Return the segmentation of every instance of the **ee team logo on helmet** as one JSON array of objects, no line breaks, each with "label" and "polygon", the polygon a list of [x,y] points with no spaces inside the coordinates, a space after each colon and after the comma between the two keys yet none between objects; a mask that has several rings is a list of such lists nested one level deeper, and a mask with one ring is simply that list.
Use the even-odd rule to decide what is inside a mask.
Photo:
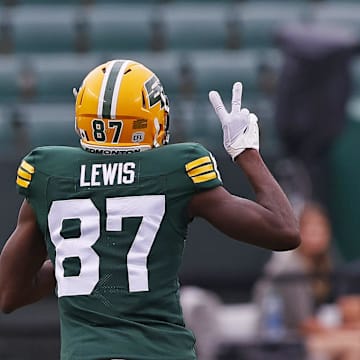
[{"label": "ee team logo on helmet", "polygon": [[80,138],[81,145],[88,151],[109,153],[109,148],[118,150],[110,153],[140,151],[163,145],[168,142],[169,110],[168,99],[158,78],[153,72],[140,63],[129,60],[113,60],[99,66],[92,70],[85,78],[79,90],[76,94],[75,117],[75,126]]}]

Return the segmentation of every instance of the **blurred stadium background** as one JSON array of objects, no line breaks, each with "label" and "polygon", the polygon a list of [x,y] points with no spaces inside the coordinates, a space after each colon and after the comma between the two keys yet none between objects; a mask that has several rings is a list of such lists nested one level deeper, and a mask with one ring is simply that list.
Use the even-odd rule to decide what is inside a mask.
[{"label": "blurred stadium background", "polygon": [[[72,87],[78,87],[85,74],[97,64],[115,58],[129,58],[142,62],[158,74],[170,99],[172,141],[199,141],[216,155],[225,185],[236,194],[252,197],[252,193],[241,173],[235,169],[222,147],[221,130],[207,99],[207,91],[217,88],[229,104],[232,83],[238,79],[244,83],[244,103],[259,116],[262,139],[262,154],[294,202],[309,197],[317,198],[328,207],[333,225],[336,245],[345,262],[354,260],[360,256],[359,226],[360,212],[360,58],[358,54],[360,30],[360,1],[311,0],[287,1],[283,0],[257,1],[145,0],[141,1],[121,0],[3,0],[0,6],[0,154],[1,169],[0,186],[2,191],[0,241],[0,249],[16,223],[16,214],[21,201],[15,190],[15,172],[19,161],[32,147],[53,144],[78,146],[78,139],[73,130],[74,106]],[[249,301],[253,284],[271,253],[227,239],[202,221],[196,221],[191,228],[181,274],[182,284],[196,285],[215,291],[226,303]],[[55,300],[51,299],[8,316],[0,315],[0,359],[8,360],[33,359],[56,359],[58,351],[58,326]],[[303,108],[317,103],[317,91],[321,92],[321,85],[335,89],[326,99],[329,107],[313,130],[318,138],[331,131],[320,151],[322,156],[309,152],[304,159],[295,151],[291,153],[283,120],[286,114],[288,128],[292,126],[291,110],[304,114]],[[295,89],[284,86],[306,78],[296,95],[302,107],[288,95]],[[326,66],[325,79],[331,78],[331,86],[321,76],[315,77]],[[300,125],[299,136],[292,134],[291,141],[302,141]],[[326,118],[329,113],[341,114],[335,119]],[[284,114],[279,109],[296,104]],[[333,79],[328,75],[337,72],[341,75]],[[333,64],[335,72],[325,64]],[[340,113],[335,112],[339,100]]]}]

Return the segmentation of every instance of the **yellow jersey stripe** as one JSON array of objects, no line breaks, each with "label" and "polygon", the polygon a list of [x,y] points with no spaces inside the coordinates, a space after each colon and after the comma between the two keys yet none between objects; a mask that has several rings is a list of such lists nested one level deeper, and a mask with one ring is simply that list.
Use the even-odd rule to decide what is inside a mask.
[{"label": "yellow jersey stripe", "polygon": [[209,165],[204,165],[193,169],[189,171],[188,170],[188,175],[192,177],[195,176],[209,172],[214,170],[214,168],[212,164],[207,164]]},{"label": "yellow jersey stripe", "polygon": [[211,163],[211,160],[209,156],[205,156],[200,158],[199,158],[188,163],[185,166],[186,171],[188,171],[192,169],[201,165],[203,165],[207,163]]},{"label": "yellow jersey stripe", "polygon": [[19,177],[24,178],[22,179],[30,180],[32,179],[32,175],[29,173],[25,171],[21,168],[19,168],[17,173]]},{"label": "yellow jersey stripe", "polygon": [[20,186],[26,188],[28,188],[29,184],[30,186],[30,181],[25,180],[21,178],[18,176],[16,180],[16,183]]},{"label": "yellow jersey stripe", "polygon": [[30,164],[24,160],[23,160],[20,166],[25,170],[32,174],[35,172],[35,168]]},{"label": "yellow jersey stripe", "polygon": [[204,182],[217,178],[217,176],[216,172],[212,171],[212,172],[205,174],[196,176],[191,178],[194,183],[200,183]]}]

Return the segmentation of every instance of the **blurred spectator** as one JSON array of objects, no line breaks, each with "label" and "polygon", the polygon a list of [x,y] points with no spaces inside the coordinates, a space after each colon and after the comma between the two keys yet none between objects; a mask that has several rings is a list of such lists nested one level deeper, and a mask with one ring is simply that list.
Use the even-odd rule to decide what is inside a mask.
[{"label": "blurred spectator", "polygon": [[193,331],[196,341],[195,347],[198,360],[213,360],[217,359],[217,354],[219,343],[219,329],[217,317],[218,309],[221,303],[220,299],[214,292],[194,286],[185,286],[181,288],[180,297],[185,323],[187,327]]},{"label": "blurred spectator", "polygon": [[296,332],[312,324],[316,327],[314,317],[317,307],[332,299],[332,290],[329,276],[334,267],[334,261],[331,252],[331,226],[325,210],[318,203],[308,203],[304,206],[299,218],[300,233],[302,241],[300,247],[293,251],[274,253],[265,267],[264,276],[256,283],[254,296],[257,303],[261,302],[269,287],[274,287],[281,296],[283,303],[285,325],[287,330]]},{"label": "blurred spectator", "polygon": [[345,264],[342,268],[339,275],[338,282],[338,287],[337,291],[339,296],[345,296],[360,295],[360,260],[354,260],[356,261],[351,261]]},{"label": "blurred spectator", "polygon": [[29,102],[33,101],[36,96],[37,90],[37,84],[35,71],[31,62],[29,59],[24,59],[17,79],[20,97],[20,101]]},{"label": "blurred spectator", "polygon": [[309,355],[308,360],[360,360],[360,295],[354,290],[341,294],[336,292],[337,287],[333,280],[332,274],[339,269],[340,261],[332,243],[332,233],[330,221],[325,210],[318,203],[305,203],[299,217],[299,224],[302,243],[296,250],[280,253],[274,253],[265,267],[264,275],[254,287],[254,300],[260,305],[271,287],[280,296],[283,306],[283,318],[287,335],[292,334],[303,336]]},{"label": "blurred spectator", "polygon": [[1,14],[0,23],[0,53],[3,54],[8,54],[12,52],[13,51],[12,26],[10,22],[10,17],[7,10],[3,8],[3,13]]},{"label": "blurred spectator", "polygon": [[229,49],[239,49],[241,45],[240,30],[240,25],[239,20],[235,15],[235,13],[230,13],[228,19],[226,23],[227,31],[226,48]]},{"label": "blurred spectator", "polygon": [[151,42],[150,46],[152,51],[162,51],[164,50],[166,46],[166,42],[165,33],[166,33],[164,25],[161,11],[160,10],[160,14],[155,15],[152,19],[151,26]]},{"label": "blurred spectator", "polygon": [[74,47],[76,52],[80,53],[84,53],[88,52],[90,48],[89,39],[89,25],[83,12],[80,12],[77,17],[75,24],[75,35],[76,33]]},{"label": "blurred spectator", "polygon": [[306,343],[310,356],[309,360],[360,360],[360,320],[358,311],[360,302],[354,299],[346,298],[338,302],[339,310],[345,314],[349,313],[350,308],[353,315],[353,311],[356,307],[357,318],[351,318],[350,324],[346,315],[343,317],[343,321],[338,326],[331,326],[316,332],[306,335]]},{"label": "blurred spectator", "polygon": [[10,111],[10,120],[12,129],[14,150],[16,154],[22,154],[27,152],[31,149],[29,134],[29,130],[20,107],[14,106]]},{"label": "blurred spectator", "polygon": [[287,156],[295,158],[303,162],[309,172],[314,188],[314,193],[322,203],[326,204],[329,196],[328,171],[328,155],[332,145],[343,129],[346,120],[345,115],[346,104],[350,94],[351,82],[349,67],[350,60],[356,51],[358,44],[357,36],[347,29],[306,24],[286,26],[279,31],[277,39],[284,54],[285,61],[280,76],[275,118],[277,123],[277,127]]},{"label": "blurred spectator", "polygon": [[179,68],[180,73],[179,80],[179,87],[178,92],[182,100],[194,100],[195,95],[196,85],[194,80],[196,77],[195,73],[190,60],[185,56],[181,59],[180,66],[180,70]]}]

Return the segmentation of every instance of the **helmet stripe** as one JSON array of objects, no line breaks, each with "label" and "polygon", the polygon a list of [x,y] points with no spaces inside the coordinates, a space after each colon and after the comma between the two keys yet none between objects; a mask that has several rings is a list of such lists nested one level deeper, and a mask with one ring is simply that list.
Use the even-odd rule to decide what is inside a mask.
[{"label": "helmet stripe", "polygon": [[128,61],[118,60],[112,60],[109,64],[106,72],[103,79],[100,92],[98,106],[98,118],[115,118],[116,112],[116,104],[122,77],[127,67]]},{"label": "helmet stripe", "polygon": [[114,89],[112,95],[111,106],[110,115],[111,119],[115,119],[116,117],[117,100],[118,98],[120,87],[122,80],[124,74],[128,66],[129,62],[130,61],[124,61],[122,64],[117,76],[115,83]]},{"label": "helmet stripe", "polygon": [[111,61],[109,65],[108,66],[108,70],[105,72],[101,87],[99,97],[97,114],[98,118],[102,118],[103,111],[104,97],[106,86],[108,81],[109,75],[113,66],[116,61]]},{"label": "helmet stripe", "polygon": [[103,118],[110,118],[112,102],[113,98],[113,94],[116,81],[120,73],[121,66],[123,65],[124,61],[116,61],[113,65],[109,74],[108,80],[105,88],[103,104],[102,115]]}]

